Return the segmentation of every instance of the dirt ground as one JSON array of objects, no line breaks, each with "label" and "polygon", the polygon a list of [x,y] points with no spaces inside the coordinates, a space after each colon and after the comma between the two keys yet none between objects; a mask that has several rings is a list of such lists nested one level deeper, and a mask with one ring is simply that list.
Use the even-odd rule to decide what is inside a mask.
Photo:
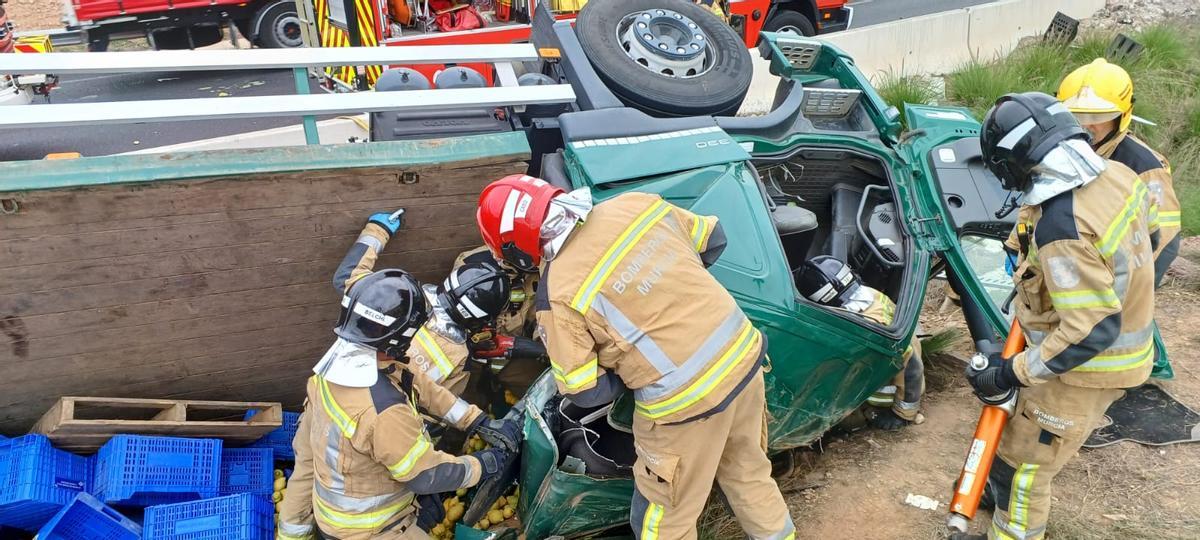
[{"label": "dirt ground", "polygon": [[[825,437],[818,449],[797,453],[798,468],[781,483],[803,538],[874,539],[944,539],[944,523],[951,486],[962,463],[980,408],[960,371],[970,345],[963,342],[952,353],[927,358],[928,389],[923,408],[926,421],[895,434],[868,429],[850,434]],[[1055,481],[1053,507],[1047,536],[1056,540],[1127,539],[1200,539],[1200,443],[1156,448],[1125,442],[1095,450],[1084,449]],[[1157,317],[1168,346],[1176,377],[1162,385],[1181,402],[1200,410],[1200,318],[1200,236],[1185,240],[1183,251],[1169,275],[1169,281],[1159,293]],[[932,287],[921,322],[928,332],[964,324],[956,307],[942,308],[943,294]],[[923,495],[940,501],[938,510],[923,510],[903,503],[908,494]],[[977,530],[990,519],[991,515],[981,511],[974,522]]]},{"label": "dirt ground", "polygon": [[9,20],[13,22],[17,31],[51,29],[62,27],[61,14],[62,4],[60,0],[8,0],[5,6]]}]

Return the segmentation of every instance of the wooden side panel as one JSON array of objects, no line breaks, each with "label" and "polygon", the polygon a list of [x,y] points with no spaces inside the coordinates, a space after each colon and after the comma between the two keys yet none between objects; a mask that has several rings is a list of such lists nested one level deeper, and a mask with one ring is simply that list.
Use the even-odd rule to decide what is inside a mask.
[{"label": "wooden side panel", "polygon": [[339,299],[331,285],[332,273],[372,212],[406,208],[404,228],[386,248],[379,265],[406,268],[425,281],[441,280],[458,253],[481,244],[474,221],[474,207],[481,188],[495,178],[525,171],[524,154],[435,163],[291,172],[258,172],[197,180],[176,180],[0,193],[0,198],[17,197],[21,211],[0,217],[0,367],[0,433],[25,432],[59,397],[71,395],[282,402],[290,410],[300,406],[310,368],[331,342]]}]

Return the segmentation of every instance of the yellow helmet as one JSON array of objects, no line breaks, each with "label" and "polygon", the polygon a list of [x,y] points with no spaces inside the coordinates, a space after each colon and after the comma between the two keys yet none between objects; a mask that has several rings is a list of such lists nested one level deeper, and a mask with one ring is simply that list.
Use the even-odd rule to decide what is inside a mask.
[{"label": "yellow helmet", "polygon": [[1128,73],[1118,65],[1108,63],[1104,58],[1097,58],[1092,62],[1075,70],[1065,77],[1059,87],[1057,97],[1076,116],[1080,123],[1085,125],[1102,123],[1120,117],[1118,132],[1127,130],[1132,119],[1133,95],[1133,83]]}]

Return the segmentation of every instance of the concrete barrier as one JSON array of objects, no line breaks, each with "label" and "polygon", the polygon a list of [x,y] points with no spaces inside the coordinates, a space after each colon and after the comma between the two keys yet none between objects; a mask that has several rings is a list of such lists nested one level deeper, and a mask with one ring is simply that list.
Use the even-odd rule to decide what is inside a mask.
[{"label": "concrete barrier", "polygon": [[[1006,54],[1014,48],[1023,37],[1042,34],[1057,10],[1078,19],[1088,17],[1105,6],[1105,0],[1004,0],[995,2],[885,23],[828,35],[820,38],[840,47],[853,57],[860,70],[874,81],[887,74],[928,74],[949,72],[974,58],[987,59]],[[767,72],[767,62],[756,58],[754,79],[747,97],[738,114],[761,114],[768,111],[772,103],[777,80]]]}]

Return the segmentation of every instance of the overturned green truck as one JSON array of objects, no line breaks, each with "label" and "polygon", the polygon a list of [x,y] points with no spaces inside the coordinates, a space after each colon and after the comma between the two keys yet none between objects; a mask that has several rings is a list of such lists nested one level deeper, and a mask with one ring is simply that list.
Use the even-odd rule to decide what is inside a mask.
[{"label": "overturned green truck", "polygon": [[[503,105],[485,130],[450,136],[437,133],[351,144],[0,163],[0,312],[4,333],[0,359],[6,366],[0,429],[8,435],[26,430],[56,397],[70,395],[275,400],[297,409],[312,364],[330,341],[338,305],[327,278],[366,215],[378,209],[407,207],[406,229],[379,263],[408,268],[427,281],[441,279],[457,253],[480,244],[472,209],[481,187],[505,174],[524,171],[567,189],[588,188],[598,201],[626,191],[655,192],[677,205],[721,219],[731,243],[711,270],[769,339],[768,403],[770,449],[780,451],[811,444],[898,372],[931,277],[944,273],[961,297],[974,340],[995,340],[1007,326],[1000,307],[1009,290],[998,240],[1011,229],[1011,218],[996,216],[1009,199],[982,165],[977,139],[979,124],[963,109],[909,105],[901,112],[886,105],[844,52],[818,40],[766,33],[759,50],[781,81],[774,110],[763,117],[652,117],[612,91],[615,81],[599,77],[570,25],[542,16],[533,44],[558,53],[524,67],[574,91],[565,104]],[[632,480],[631,402],[623,399],[602,409],[581,409],[559,396],[548,373],[523,398],[526,437],[515,476],[521,486],[518,515],[527,538],[584,537],[619,530],[627,522]],[[897,304],[894,321],[886,327],[847,312],[813,304],[797,294],[791,271],[820,253],[839,256]]]}]

